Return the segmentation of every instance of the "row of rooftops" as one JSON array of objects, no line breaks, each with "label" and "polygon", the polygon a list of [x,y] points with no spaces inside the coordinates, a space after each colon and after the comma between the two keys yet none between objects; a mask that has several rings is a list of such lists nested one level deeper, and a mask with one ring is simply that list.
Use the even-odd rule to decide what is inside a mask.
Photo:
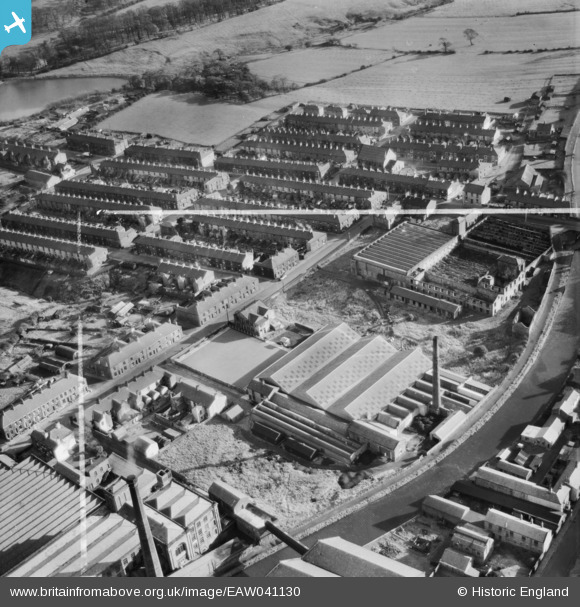
[{"label": "row of rooftops", "polygon": [[249,287],[257,287],[259,283],[257,278],[250,276],[238,276],[235,280],[230,282],[216,291],[206,292],[202,292],[201,296],[187,307],[194,307],[198,313],[202,314],[204,310],[208,310],[217,305],[218,305],[232,297],[234,297],[243,290]]},{"label": "row of rooftops", "polygon": [[142,210],[162,212],[162,208],[152,205],[144,205],[136,202],[126,201],[118,201],[107,198],[101,198],[97,196],[90,196],[83,194],[56,193],[42,192],[36,199],[40,202],[69,204],[73,205],[91,207],[104,210],[128,210],[133,209],[137,212]]},{"label": "row of rooftops", "polygon": [[359,199],[363,198],[367,199],[376,194],[375,190],[371,190],[363,188],[334,185],[325,183],[312,182],[305,180],[296,180],[257,176],[246,175],[241,178],[242,183],[282,189],[296,190],[317,193],[324,195],[335,196],[353,197]]},{"label": "row of rooftops", "polygon": [[312,239],[320,235],[320,233],[296,226],[268,221],[239,217],[229,217],[221,215],[211,215],[195,215],[193,221],[201,223],[208,224],[230,228],[234,230],[247,230],[275,235],[283,237],[290,237],[300,239]]},{"label": "row of rooftops", "polygon": [[344,176],[364,178],[368,178],[379,181],[384,181],[396,184],[400,184],[430,189],[447,192],[452,184],[448,181],[435,179],[426,177],[405,175],[390,173],[377,168],[362,169],[360,168],[345,168],[340,171],[339,176]]},{"label": "row of rooftops", "polygon": [[156,173],[165,173],[169,175],[180,175],[193,178],[197,178],[201,181],[207,181],[218,176],[219,173],[210,169],[196,168],[172,164],[167,164],[152,162],[145,160],[121,158],[104,159],[100,164],[99,168],[123,169]]},{"label": "row of rooftops", "polygon": [[199,257],[207,257],[223,259],[239,263],[249,263],[250,257],[253,264],[253,253],[250,251],[241,251],[237,249],[220,247],[194,241],[183,241],[178,237],[167,239],[152,236],[140,235],[134,241],[137,246],[141,246],[159,248],[169,251],[181,252]]},{"label": "row of rooftops", "polygon": [[318,141],[331,143],[339,145],[359,145],[370,142],[369,136],[354,134],[342,134],[313,129],[310,131],[302,129],[294,129],[290,127],[269,127],[260,131],[256,136],[263,140],[271,139],[278,141],[311,142],[314,136]]},{"label": "row of rooftops", "polygon": [[28,215],[19,211],[13,211],[6,214],[1,217],[2,223],[11,223],[32,228],[36,227],[57,228],[76,233],[80,225],[82,233],[98,236],[109,237],[114,233],[120,235],[124,234],[128,231],[121,226],[108,226],[101,224],[95,224],[82,222],[80,223],[72,220],[40,215]]},{"label": "row of rooftops", "polygon": [[31,156],[46,157],[55,157],[62,153],[58,148],[54,148],[32,144],[23,143],[16,141],[5,140],[5,141],[0,142],[0,152],[4,151],[7,152],[13,152],[21,154],[27,154]]},{"label": "row of rooftops", "polygon": [[83,257],[89,257],[101,251],[106,256],[107,250],[106,248],[77,243],[69,240],[21,232],[0,227],[0,245],[11,246],[12,243],[17,243],[54,250],[60,250]]},{"label": "row of rooftops", "polygon": [[299,171],[316,173],[320,173],[324,168],[328,168],[329,163],[321,163],[287,160],[264,160],[237,156],[235,157],[227,157],[223,156],[216,160],[216,166],[229,170],[239,167],[272,169],[273,170],[280,170]]},{"label": "row of rooftops", "polygon": [[137,198],[142,197],[149,197],[172,200],[178,196],[190,192],[191,188],[174,186],[170,188],[157,186],[151,187],[121,186],[114,184],[70,180],[66,180],[56,184],[55,189],[59,192],[89,192],[91,195],[100,193],[105,195],[116,196],[125,196]]},{"label": "row of rooftops", "polygon": [[54,398],[58,398],[63,394],[69,392],[78,394],[79,390],[86,391],[87,389],[86,379],[67,372],[64,376],[56,378],[51,378],[46,385],[42,386],[39,390],[28,395],[14,402],[0,412],[2,422],[2,427],[5,428],[23,418]]}]

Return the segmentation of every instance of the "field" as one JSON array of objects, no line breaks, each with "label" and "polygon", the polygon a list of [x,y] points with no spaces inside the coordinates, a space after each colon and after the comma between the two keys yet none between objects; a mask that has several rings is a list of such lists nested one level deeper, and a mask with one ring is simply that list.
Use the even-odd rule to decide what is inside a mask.
[{"label": "field", "polygon": [[238,332],[232,329],[228,329],[203,345],[188,356],[180,359],[180,363],[191,369],[244,389],[252,378],[283,355],[285,351],[278,347]]},{"label": "field", "polygon": [[115,114],[99,124],[99,128],[133,132],[138,133],[148,132],[180,141],[205,145],[214,145],[223,141],[267,114],[279,108],[279,99],[275,97],[261,100],[252,104],[242,105],[206,102],[198,95],[187,94],[175,95],[164,93],[157,93],[143,98],[131,106]]},{"label": "field", "polygon": [[271,6],[204,27],[156,41],[148,42],[99,58],[53,71],[51,75],[124,75],[158,69],[173,71],[188,66],[205,52],[210,53],[217,49],[234,56],[258,54],[267,51],[278,52],[288,45],[300,45],[307,41],[323,40],[346,22],[346,15],[352,13],[394,16],[437,4],[442,0],[318,0],[315,4],[308,0],[286,0]]},{"label": "field", "polygon": [[391,58],[392,52],[368,49],[354,49],[335,47],[329,47],[320,49],[306,49],[277,55],[269,59],[250,62],[249,66],[253,72],[263,79],[270,80],[276,76],[281,75],[300,85],[317,82],[323,79],[334,78],[358,69],[363,65],[367,66],[377,64]]},{"label": "field", "polygon": [[282,528],[290,529],[317,513],[352,497],[372,484],[372,479],[365,479],[353,489],[341,489],[338,483],[340,472],[307,468],[288,461],[270,450],[259,445],[255,438],[245,429],[239,425],[230,425],[215,419],[210,422],[198,425],[182,438],[169,446],[158,458],[161,463],[182,474],[195,485],[207,490],[213,481],[222,480],[270,507],[277,515]]}]

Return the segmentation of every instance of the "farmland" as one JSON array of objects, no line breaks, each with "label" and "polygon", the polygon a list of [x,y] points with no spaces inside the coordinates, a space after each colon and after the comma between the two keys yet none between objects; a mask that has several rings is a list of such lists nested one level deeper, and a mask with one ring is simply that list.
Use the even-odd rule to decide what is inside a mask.
[{"label": "farmland", "polygon": [[230,137],[240,130],[274,110],[279,108],[279,98],[275,97],[264,99],[251,104],[239,105],[205,102],[201,95],[160,93],[147,96],[128,108],[112,116],[100,124],[99,128],[118,130],[140,133],[149,132],[180,141],[205,145],[214,145]]},{"label": "farmland", "polygon": [[248,65],[254,73],[263,79],[270,80],[276,76],[281,75],[300,85],[317,82],[323,79],[334,78],[358,69],[362,66],[374,65],[391,58],[393,53],[379,50],[355,49],[336,47],[329,47],[320,49],[307,49],[275,56],[274,58],[252,62]]},{"label": "farmland", "polygon": [[312,42],[321,41],[348,25],[347,15],[355,13],[366,15],[397,16],[426,7],[441,4],[441,0],[323,0],[313,3],[308,0],[286,0],[280,3],[194,30],[127,48],[109,55],[53,71],[53,76],[131,74],[161,69],[168,73],[175,73],[188,67],[204,53],[211,53],[218,49],[231,56],[243,56],[266,52],[278,52],[288,45],[301,45],[307,41]]}]

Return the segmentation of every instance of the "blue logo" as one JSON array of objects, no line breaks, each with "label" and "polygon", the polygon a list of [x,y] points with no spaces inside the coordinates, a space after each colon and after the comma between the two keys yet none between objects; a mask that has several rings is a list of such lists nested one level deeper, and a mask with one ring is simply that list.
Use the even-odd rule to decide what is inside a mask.
[{"label": "blue logo", "polygon": [[24,45],[30,41],[32,28],[31,19],[31,0],[0,0],[0,53],[5,47],[16,45]]}]

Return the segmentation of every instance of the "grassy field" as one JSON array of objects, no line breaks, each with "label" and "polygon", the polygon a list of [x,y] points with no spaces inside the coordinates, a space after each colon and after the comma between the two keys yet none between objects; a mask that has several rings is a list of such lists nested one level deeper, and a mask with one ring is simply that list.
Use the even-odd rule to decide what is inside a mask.
[{"label": "grassy field", "polygon": [[[579,13],[559,13],[535,15],[525,15],[511,18],[491,16],[487,17],[447,17],[440,15],[441,8],[425,16],[395,22],[343,38],[343,43],[354,44],[361,48],[390,50],[395,49],[403,51],[437,49],[439,38],[446,37],[457,51],[463,53],[470,50],[474,53],[479,53],[485,50],[500,52],[511,50],[542,49],[551,49],[579,45],[578,37]],[[470,27],[480,34],[474,39],[472,47],[462,32]]]},{"label": "grassy field", "polygon": [[391,52],[362,49],[355,49],[335,47],[327,47],[319,49],[306,49],[294,52],[285,53],[268,59],[251,62],[249,66],[254,73],[267,80],[271,80],[276,76],[281,75],[300,85],[317,82],[323,79],[334,78],[358,69],[362,66],[368,66],[377,64],[391,58]]},{"label": "grassy field", "polygon": [[129,107],[115,114],[99,124],[99,128],[125,131],[139,133],[148,132],[180,141],[205,145],[213,145],[221,142],[273,111],[280,107],[280,100],[276,97],[264,99],[251,104],[241,105],[208,102],[200,95],[186,94],[174,95],[167,93],[159,93],[145,97]]},{"label": "grassy field", "polygon": [[428,6],[439,4],[442,0],[318,0],[315,4],[308,0],[287,0],[274,5],[201,28],[156,41],[148,42],[96,59],[53,71],[51,75],[76,75],[83,74],[100,75],[141,73],[148,70],[161,69],[168,71],[176,71],[188,66],[204,52],[210,53],[220,48],[227,54],[235,56],[257,54],[267,51],[278,52],[288,45],[299,45],[308,40],[313,41],[326,38],[347,21],[346,16],[350,13],[396,16]]},{"label": "grassy field", "polygon": [[276,513],[283,528],[291,528],[316,513],[352,497],[372,484],[372,479],[365,479],[353,489],[341,489],[338,483],[340,472],[307,468],[288,461],[259,443],[247,429],[248,423],[247,418],[242,424],[232,425],[216,420],[197,426],[181,439],[169,446],[158,458],[161,463],[182,474],[195,485],[207,489],[213,481],[222,480],[272,508]]}]

